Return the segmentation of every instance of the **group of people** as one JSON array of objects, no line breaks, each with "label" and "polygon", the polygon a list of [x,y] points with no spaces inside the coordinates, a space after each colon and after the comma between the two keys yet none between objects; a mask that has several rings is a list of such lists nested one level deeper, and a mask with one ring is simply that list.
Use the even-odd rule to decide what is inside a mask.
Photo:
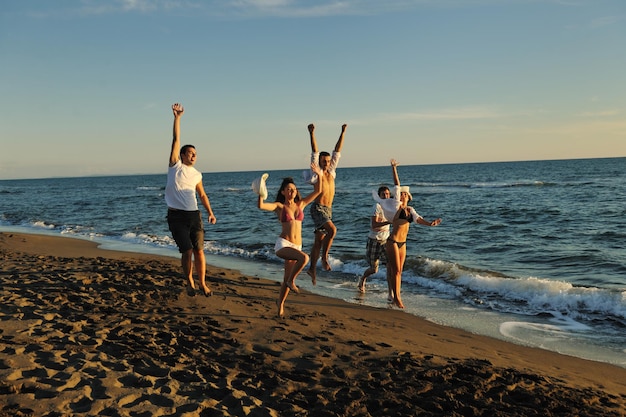
[{"label": "group of people", "polygon": [[[307,273],[315,286],[317,278],[316,269],[319,258],[323,268],[330,272],[329,254],[337,229],[332,220],[332,206],[335,194],[336,167],[340,158],[347,125],[342,125],[340,135],[332,154],[318,151],[314,124],[308,124],[312,159],[306,180],[313,185],[313,191],[303,198],[300,194],[293,178],[284,178],[274,202],[268,202],[265,181],[267,174],[257,180],[255,190],[258,195],[257,207],[262,210],[274,212],[281,224],[281,232],[275,244],[275,254],[284,260],[284,276],[277,301],[278,315],[283,317],[285,301],[290,291],[300,293],[294,281],[309,263]],[[183,106],[176,102],[172,107],[174,118],[173,135],[165,195],[168,211],[167,217],[169,229],[180,251],[182,268],[190,290],[195,291],[193,272],[194,266],[203,292],[207,297],[213,293],[205,282],[206,266],[203,248],[204,238],[203,222],[198,206],[198,198],[208,213],[208,222],[214,224],[216,220],[202,182],[202,175],[194,166],[196,159],[196,151],[193,145],[180,146],[180,120],[184,112]],[[364,293],[366,278],[377,272],[380,258],[387,263],[388,301],[404,309],[400,292],[402,271],[406,257],[406,240],[411,222],[436,227],[442,220],[425,221],[408,203],[413,200],[408,187],[400,185],[396,160],[391,160],[394,184],[393,197],[388,187],[382,187],[372,194],[376,202],[371,221],[371,229],[366,247],[366,256],[369,266],[359,281],[358,288]],[[309,212],[315,227],[315,237],[310,256],[302,250],[302,223],[306,206],[310,206]]]}]

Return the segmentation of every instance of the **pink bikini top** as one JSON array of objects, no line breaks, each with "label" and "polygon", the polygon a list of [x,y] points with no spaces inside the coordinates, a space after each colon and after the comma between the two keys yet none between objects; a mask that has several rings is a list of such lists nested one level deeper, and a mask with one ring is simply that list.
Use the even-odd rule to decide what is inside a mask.
[{"label": "pink bikini top", "polygon": [[304,215],[303,211],[299,208],[297,210],[295,219],[290,216],[284,208],[281,210],[280,221],[283,223],[295,220],[300,221],[304,220]]}]

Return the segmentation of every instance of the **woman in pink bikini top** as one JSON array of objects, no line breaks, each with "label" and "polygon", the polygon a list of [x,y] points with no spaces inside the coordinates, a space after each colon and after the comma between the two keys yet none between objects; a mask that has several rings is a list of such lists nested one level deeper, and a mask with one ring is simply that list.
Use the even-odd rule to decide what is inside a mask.
[{"label": "woman in pink bikini top", "polygon": [[[284,271],[284,278],[277,302],[278,310],[278,315],[282,317],[284,313],[284,303],[290,290],[298,293],[299,289],[295,286],[295,279],[309,261],[309,256],[302,249],[302,222],[304,218],[304,208],[318,197],[322,190],[322,181],[316,182],[312,193],[302,199],[292,178],[285,178],[282,183],[277,195],[275,202],[265,202],[263,196],[259,195],[257,207],[263,210],[275,212],[281,223],[282,229],[275,245],[275,254],[285,260]],[[316,174],[321,175],[321,171],[318,165],[312,163],[311,168]]]}]

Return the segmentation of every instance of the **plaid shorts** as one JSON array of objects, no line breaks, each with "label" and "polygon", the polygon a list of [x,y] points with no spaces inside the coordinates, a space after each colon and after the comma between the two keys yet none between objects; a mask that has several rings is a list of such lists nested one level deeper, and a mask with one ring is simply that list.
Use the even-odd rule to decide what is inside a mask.
[{"label": "plaid shorts", "polygon": [[368,237],[366,248],[366,259],[369,266],[374,268],[378,266],[379,259],[383,261],[381,262],[386,265],[387,261],[385,247],[385,241],[381,241],[374,239]]}]

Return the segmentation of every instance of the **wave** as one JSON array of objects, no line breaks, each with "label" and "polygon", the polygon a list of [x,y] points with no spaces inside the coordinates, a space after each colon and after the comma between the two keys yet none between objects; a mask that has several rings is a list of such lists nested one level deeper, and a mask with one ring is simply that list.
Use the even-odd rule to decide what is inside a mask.
[{"label": "wave", "polygon": [[[425,189],[432,188],[457,189],[478,189],[483,188],[488,189],[523,187],[545,187],[558,186],[563,185],[554,182],[533,180],[521,180],[517,181],[504,181],[468,182],[416,182],[410,181],[401,183],[414,188],[421,188]],[[368,186],[373,190],[377,189],[380,185],[380,183],[369,183]]]},{"label": "wave", "polygon": [[[403,290],[426,295],[437,298],[453,299],[467,305],[500,313],[508,313],[529,316],[539,316],[566,317],[588,323],[608,321],[626,329],[626,290],[579,286],[563,281],[533,277],[510,277],[495,271],[474,270],[452,262],[418,257],[407,259],[403,276]],[[361,262],[342,263],[337,260],[331,263],[334,271],[360,276],[365,268],[365,264]],[[372,278],[385,282],[385,271],[383,266]]]},{"label": "wave", "polygon": [[[435,298],[452,299],[473,307],[501,313],[510,313],[528,316],[541,316],[566,317],[587,323],[608,321],[621,328],[626,328],[626,290],[573,285],[568,282],[537,277],[511,277],[498,272],[468,268],[453,262],[410,255],[406,262],[403,278],[403,292],[427,295]],[[105,236],[96,232],[90,227],[65,225],[61,226],[39,221],[17,225],[34,232],[49,232],[83,238],[116,241],[147,247],[166,249],[176,252],[176,246],[171,236],[128,232],[120,236]],[[274,254],[273,245],[260,243],[235,245],[208,239],[205,243],[205,253],[220,256],[241,258],[280,265],[283,261]],[[367,267],[363,259],[342,259],[331,256],[329,260],[335,276],[342,280],[356,280]],[[385,284],[385,269],[382,265],[379,271],[370,278]],[[0,225],[8,225],[1,220]]]}]

